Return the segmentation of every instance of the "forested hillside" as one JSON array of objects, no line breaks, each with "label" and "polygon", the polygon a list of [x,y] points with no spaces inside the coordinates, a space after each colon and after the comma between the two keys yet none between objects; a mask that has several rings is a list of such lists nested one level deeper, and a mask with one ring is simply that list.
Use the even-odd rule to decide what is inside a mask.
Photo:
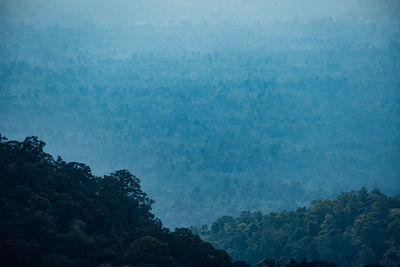
[{"label": "forested hillside", "polygon": [[140,189],[140,180],[126,170],[120,170],[101,177],[92,175],[89,167],[81,163],[73,162],[68,163],[59,158],[55,161],[50,155],[43,152],[44,143],[35,137],[26,138],[23,142],[8,141],[0,135],[0,265],[8,267],[24,267],[101,266],[135,266],[139,267],[198,266],[249,266],[244,263],[233,263],[226,252],[214,249],[209,243],[205,243],[187,229],[181,228],[172,232],[162,226],[161,221],[150,212],[153,201]]},{"label": "forested hillside", "polygon": [[[153,201],[141,190],[139,179],[126,170],[120,170],[101,177],[91,174],[90,168],[82,163],[63,161],[60,157],[56,160],[42,150],[45,144],[36,137],[28,137],[22,142],[8,140],[0,135],[0,261],[3,266],[12,267],[31,266],[115,266],[136,267],[233,266],[249,266],[244,261],[232,262],[231,258],[245,260],[254,265],[272,267],[282,266],[295,267],[337,266],[332,262],[337,262],[341,266],[359,266],[369,263],[378,263],[396,267],[400,262],[399,237],[400,229],[400,196],[390,197],[377,190],[368,193],[364,188],[356,192],[344,193],[333,199],[321,199],[314,202],[310,208],[302,208],[292,212],[285,211],[263,215],[259,212],[244,212],[237,219],[225,215],[213,223],[210,229],[206,226],[199,228],[178,228],[171,232],[150,212]],[[214,249],[212,245],[203,241],[193,231],[217,247],[228,251]]]},{"label": "forested hillside", "polygon": [[314,201],[310,208],[300,208],[294,211],[285,211],[263,215],[261,212],[244,212],[238,217],[223,216],[216,220],[209,229],[206,225],[201,228],[192,228],[203,238],[217,247],[225,250],[235,259],[241,259],[253,264],[265,258],[279,258],[287,260],[293,258],[299,261],[304,257],[308,259],[322,259],[335,262],[340,266],[359,266],[370,263],[381,264],[388,266],[400,266],[400,195],[392,197],[384,194],[377,189],[369,192],[364,187],[360,190],[341,194],[335,198],[329,199],[321,199]]}]

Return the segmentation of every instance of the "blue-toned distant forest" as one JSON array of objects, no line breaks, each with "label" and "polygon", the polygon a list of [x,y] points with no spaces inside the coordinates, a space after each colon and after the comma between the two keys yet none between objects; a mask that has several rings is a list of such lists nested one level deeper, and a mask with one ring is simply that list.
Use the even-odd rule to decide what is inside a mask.
[{"label": "blue-toned distant forest", "polygon": [[122,0],[7,0],[0,3],[0,266],[9,261],[9,266],[163,266],[247,266],[251,264],[260,267],[360,266],[371,263],[392,267],[400,265],[400,203],[400,2],[396,0]]},{"label": "blue-toned distant forest", "polygon": [[0,55],[0,131],[7,136],[21,139],[28,135],[36,135],[48,142],[50,152],[89,163],[97,174],[118,168],[129,168],[142,177],[145,190],[156,200],[155,211],[169,226],[197,225],[210,222],[223,214],[238,215],[243,210],[278,211],[306,205],[318,197],[333,196],[341,192],[366,187],[371,189],[376,187],[389,194],[398,193],[400,188],[399,99],[400,78],[399,71],[400,58],[399,31],[395,26],[376,22],[364,23],[342,19],[323,18],[312,20],[261,25],[256,23],[243,25],[174,23],[158,26],[146,24],[123,29],[86,25],[75,27],[38,27],[21,24],[2,24]]}]

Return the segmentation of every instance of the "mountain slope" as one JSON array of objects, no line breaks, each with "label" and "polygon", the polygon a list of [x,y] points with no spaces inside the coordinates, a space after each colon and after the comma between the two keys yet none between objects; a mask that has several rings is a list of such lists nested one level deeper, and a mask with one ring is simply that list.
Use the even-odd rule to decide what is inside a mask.
[{"label": "mountain slope", "polygon": [[233,263],[226,252],[214,249],[209,243],[205,243],[187,229],[181,228],[171,232],[162,226],[161,221],[150,212],[153,201],[140,189],[140,180],[125,170],[120,170],[102,177],[92,175],[89,167],[81,163],[64,161],[60,158],[54,160],[50,155],[43,152],[44,143],[35,137],[26,138],[23,142],[9,141],[0,136],[0,260],[1,266],[98,266],[102,264],[109,264],[116,266],[248,266],[244,263]]},{"label": "mountain slope", "polygon": [[310,208],[300,208],[294,211],[284,211],[277,213],[262,214],[261,212],[244,212],[238,217],[223,216],[216,220],[209,229],[205,226],[193,230],[218,248],[224,249],[235,259],[241,259],[253,264],[265,258],[281,258],[287,260],[292,257],[300,261],[304,257],[311,259],[322,259],[335,262],[340,266],[359,266],[370,263],[378,263],[390,266],[400,266],[400,194],[394,197],[388,196],[376,189],[370,192],[363,188],[356,192],[343,193],[332,199],[320,199],[313,202]]}]

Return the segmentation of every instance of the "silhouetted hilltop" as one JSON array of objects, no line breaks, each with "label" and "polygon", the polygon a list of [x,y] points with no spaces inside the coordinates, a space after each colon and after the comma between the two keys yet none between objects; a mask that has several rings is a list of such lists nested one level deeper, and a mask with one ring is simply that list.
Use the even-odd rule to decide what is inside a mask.
[{"label": "silhouetted hilltop", "polygon": [[309,208],[302,208],[292,212],[285,211],[263,215],[259,212],[243,212],[239,218],[224,216],[214,222],[209,230],[207,226],[192,229],[217,247],[227,251],[214,249],[211,244],[203,241],[188,228],[179,228],[172,231],[163,227],[161,221],[151,213],[151,206],[154,202],[141,189],[139,179],[126,170],[120,170],[101,177],[93,175],[89,167],[82,163],[63,161],[59,156],[56,160],[42,150],[45,144],[36,137],[28,137],[23,142],[9,141],[0,135],[0,261],[2,266],[166,266],[250,266],[243,261],[233,262],[228,253],[235,259],[245,260],[254,265],[265,267],[320,266],[336,266],[335,263],[319,261],[295,261],[303,257],[333,261],[342,266],[360,266],[369,262],[384,264],[388,266],[398,266],[400,262],[399,244],[400,236],[400,197],[387,196],[376,189],[370,192],[364,188],[357,192],[343,193],[334,199],[319,199]]},{"label": "silhouetted hilltop", "polygon": [[243,262],[233,263],[225,251],[215,250],[210,244],[205,242],[185,228],[176,229],[173,233],[162,226],[161,221],[150,212],[153,201],[140,189],[140,180],[126,170],[120,170],[102,177],[92,175],[89,167],[81,163],[63,161],[60,157],[55,161],[50,154],[43,152],[44,143],[36,137],[28,137],[23,142],[9,141],[0,135],[0,266],[148,266],[249,266]]}]

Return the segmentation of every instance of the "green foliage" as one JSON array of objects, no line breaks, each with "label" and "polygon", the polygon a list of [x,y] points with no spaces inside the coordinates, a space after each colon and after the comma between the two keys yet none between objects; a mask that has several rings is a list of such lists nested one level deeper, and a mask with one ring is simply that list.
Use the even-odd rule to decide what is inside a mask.
[{"label": "green foliage", "polygon": [[171,254],[169,248],[167,244],[153,237],[149,236],[146,236],[139,238],[130,244],[130,249],[126,252],[125,257],[129,262],[136,263],[140,263],[153,264],[161,266],[175,266],[176,263]]},{"label": "green foliage", "polygon": [[216,250],[186,229],[177,229],[174,233],[162,227],[161,221],[150,212],[153,201],[140,189],[140,180],[126,170],[120,170],[102,177],[92,175],[89,167],[81,163],[73,162],[64,162],[60,157],[56,160],[43,151],[44,143],[36,137],[28,137],[23,142],[9,141],[0,135],[0,261],[3,266],[158,266],[248,266],[243,263],[232,263],[226,252]]},{"label": "green foliage", "polygon": [[338,267],[335,263],[319,261],[314,261],[308,262],[306,258],[302,258],[304,259],[300,262],[296,262],[292,257],[289,262],[285,263],[281,261],[277,261],[273,259],[268,259],[261,261],[257,263],[256,267]]},{"label": "green foliage", "polygon": [[313,202],[310,208],[300,208],[295,211],[285,211],[263,215],[259,213],[244,212],[236,219],[229,216],[224,216],[216,220],[212,225],[210,231],[207,226],[193,230],[198,233],[206,240],[218,247],[227,251],[233,258],[244,260],[252,264],[266,258],[279,258],[287,260],[292,257],[300,261],[304,257],[315,260],[322,259],[335,262],[340,266],[359,266],[370,263],[383,264],[387,266],[399,266],[400,254],[400,198],[388,196],[376,189],[370,192],[363,188],[356,192],[343,193],[333,199],[320,199]]}]

